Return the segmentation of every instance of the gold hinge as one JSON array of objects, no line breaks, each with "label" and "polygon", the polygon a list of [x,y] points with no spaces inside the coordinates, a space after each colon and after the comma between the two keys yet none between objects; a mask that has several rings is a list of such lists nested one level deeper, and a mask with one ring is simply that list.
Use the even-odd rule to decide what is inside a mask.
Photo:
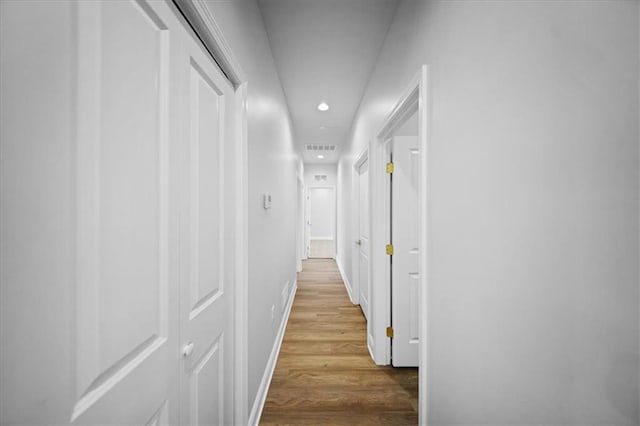
[{"label": "gold hinge", "polygon": [[394,171],[394,163],[390,162],[386,164],[386,172],[390,174],[392,174]]},{"label": "gold hinge", "polygon": [[392,244],[387,244],[386,247],[386,254],[389,255],[393,255],[394,253],[394,248]]},{"label": "gold hinge", "polygon": [[386,328],[386,336],[390,338],[393,338],[394,336],[394,332],[393,327],[390,326]]}]

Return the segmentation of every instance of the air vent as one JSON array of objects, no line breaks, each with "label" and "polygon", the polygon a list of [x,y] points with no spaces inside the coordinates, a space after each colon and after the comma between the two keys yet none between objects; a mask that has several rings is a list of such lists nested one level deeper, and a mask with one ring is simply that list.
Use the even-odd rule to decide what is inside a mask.
[{"label": "air vent", "polygon": [[329,151],[333,151],[337,150],[335,145],[331,145],[311,144],[306,144],[306,151],[323,151],[321,152]]}]

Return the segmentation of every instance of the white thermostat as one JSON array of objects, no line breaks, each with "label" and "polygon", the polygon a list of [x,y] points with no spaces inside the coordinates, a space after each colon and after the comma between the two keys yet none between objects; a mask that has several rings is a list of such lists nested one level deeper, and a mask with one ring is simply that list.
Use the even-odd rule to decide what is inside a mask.
[{"label": "white thermostat", "polygon": [[264,194],[264,208],[266,209],[270,209],[272,205],[272,198],[271,194]]}]

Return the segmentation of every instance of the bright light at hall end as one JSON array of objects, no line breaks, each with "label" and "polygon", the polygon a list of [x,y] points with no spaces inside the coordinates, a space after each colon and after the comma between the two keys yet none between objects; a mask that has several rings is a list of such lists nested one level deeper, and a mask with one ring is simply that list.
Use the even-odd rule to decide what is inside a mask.
[{"label": "bright light at hall end", "polygon": [[317,109],[321,111],[325,111],[329,110],[329,105],[325,102],[320,102],[322,103],[318,104]]},{"label": "bright light at hall end", "polygon": [[320,154],[318,154],[317,157],[319,159],[324,159],[324,155]]}]

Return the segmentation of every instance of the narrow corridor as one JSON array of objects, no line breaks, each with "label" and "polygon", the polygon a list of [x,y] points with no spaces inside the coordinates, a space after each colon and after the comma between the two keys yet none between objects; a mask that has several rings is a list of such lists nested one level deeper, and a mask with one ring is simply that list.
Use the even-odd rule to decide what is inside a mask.
[{"label": "narrow corridor", "polygon": [[311,259],[303,262],[303,271],[298,274],[298,287],[276,368],[261,419],[261,425],[292,424],[352,425],[359,424],[409,425],[418,423],[417,397],[418,393],[418,368],[397,368],[376,366],[372,361],[366,346],[366,323],[359,307],[350,302],[334,259]]}]

